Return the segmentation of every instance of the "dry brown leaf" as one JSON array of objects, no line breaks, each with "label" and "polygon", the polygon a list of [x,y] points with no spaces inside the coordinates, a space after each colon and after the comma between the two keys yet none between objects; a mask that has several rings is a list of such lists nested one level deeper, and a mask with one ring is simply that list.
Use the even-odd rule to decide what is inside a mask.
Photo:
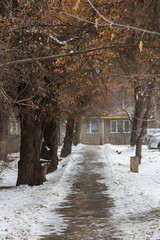
[{"label": "dry brown leaf", "polygon": [[98,19],[96,17],[95,22],[95,26],[97,30],[98,27]]},{"label": "dry brown leaf", "polygon": [[140,52],[142,52],[143,47],[143,43],[144,42],[140,41],[139,46]]},{"label": "dry brown leaf", "polygon": [[79,5],[81,0],[77,0],[76,4],[74,8],[76,11],[79,7]]}]

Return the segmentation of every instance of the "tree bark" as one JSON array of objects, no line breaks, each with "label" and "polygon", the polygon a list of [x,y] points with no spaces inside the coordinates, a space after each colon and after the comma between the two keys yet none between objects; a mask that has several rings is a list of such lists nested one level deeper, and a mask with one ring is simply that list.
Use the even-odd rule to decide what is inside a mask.
[{"label": "tree bark", "polygon": [[47,122],[47,123],[44,130],[42,145],[41,152],[41,158],[42,158],[46,160],[51,160],[50,166],[49,166],[47,171],[48,173],[51,172],[55,171],[57,169],[58,161],[57,151],[58,149],[58,133],[59,121],[56,119],[52,119],[51,121]]},{"label": "tree bark", "polygon": [[81,120],[79,119],[77,119],[75,125],[74,140],[74,145],[76,146],[80,143],[80,139],[81,125]]},{"label": "tree bark", "polygon": [[63,147],[61,151],[61,157],[65,157],[69,155],[71,152],[73,139],[74,131],[74,117],[71,116],[69,117],[68,118],[66,126],[66,135],[65,135]]},{"label": "tree bark", "polygon": [[147,128],[148,122],[146,119],[148,119],[149,115],[151,111],[151,107],[148,107],[144,116],[144,117],[141,127],[141,131],[136,141],[136,156],[139,157],[139,164],[141,164],[142,152],[142,145],[144,136]]},{"label": "tree bark", "polygon": [[139,159],[139,164],[141,164],[142,152],[142,142],[143,138],[142,140],[139,136],[136,142],[136,155]]},{"label": "tree bark", "polygon": [[1,105],[0,112],[0,160],[7,161],[8,147],[8,112],[2,110],[3,107]]},{"label": "tree bark", "polygon": [[137,137],[136,146],[136,155],[139,159],[139,164],[141,163],[142,153],[142,146],[143,138],[145,134],[147,128],[148,122],[148,120],[152,114],[152,110],[154,105],[152,99],[153,95],[152,91],[153,92],[154,87],[155,83],[153,81],[149,86],[148,88],[147,101],[146,111],[145,112],[142,120],[141,129],[139,136]]},{"label": "tree bark", "polygon": [[139,108],[137,107],[135,107],[135,111],[132,124],[132,128],[131,137],[130,144],[131,146],[135,146],[136,142],[138,128],[138,124],[139,112]]},{"label": "tree bark", "polygon": [[21,121],[21,137],[20,156],[20,160],[18,164],[18,174],[17,185],[26,184],[30,185],[31,186],[35,185],[39,185],[43,183],[42,176],[42,169],[40,161],[40,148],[42,140],[42,134],[43,124],[44,124],[43,120],[40,116],[36,118],[35,111],[32,109],[28,109],[28,111],[24,112],[20,119]]},{"label": "tree bark", "polygon": [[142,96],[138,94],[140,89],[139,90],[139,86],[137,87],[135,87],[135,91],[134,95],[135,101],[135,109],[132,125],[132,130],[130,144],[131,146],[135,146],[136,144],[137,137],[139,133],[140,129],[141,122],[141,118],[143,114],[144,105],[143,100],[143,96]]}]

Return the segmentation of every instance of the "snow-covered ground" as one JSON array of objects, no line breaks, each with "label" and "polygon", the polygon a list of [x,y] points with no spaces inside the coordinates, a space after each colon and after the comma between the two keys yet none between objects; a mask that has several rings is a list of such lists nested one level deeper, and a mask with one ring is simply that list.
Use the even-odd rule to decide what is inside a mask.
[{"label": "snow-covered ground", "polygon": [[136,240],[160,240],[160,150],[148,150],[147,146],[143,146],[142,162],[139,166],[139,173],[134,173],[130,171],[130,156],[135,156],[135,148],[128,146],[120,146],[106,145],[102,147],[106,150],[104,151],[106,158],[104,158],[105,163],[107,160],[110,170],[110,174],[108,183],[109,185],[109,192],[112,197],[115,201],[115,208],[111,209],[115,222],[116,226],[125,233],[126,233],[126,237],[122,238],[125,240],[133,239]]},{"label": "snow-covered ground", "polygon": [[[115,224],[117,228],[126,234],[125,240],[133,239],[142,240],[156,240],[160,239],[160,214],[158,215],[160,208],[160,150],[148,150],[146,146],[143,146],[143,154],[142,163],[139,167],[139,174],[130,172],[130,156],[134,156],[135,149],[128,146],[118,146],[106,144],[98,149],[104,158],[96,160],[105,162],[105,166],[101,173],[104,179],[100,181],[106,184],[109,188],[110,197],[114,198],[115,206],[110,210],[113,216],[111,221]],[[49,225],[55,225],[55,230],[57,234],[61,234],[62,230],[67,226],[67,222],[64,222],[63,217],[58,215],[53,209],[58,208],[70,191],[72,185],[78,168],[76,167],[77,161],[80,161],[82,157],[81,150],[84,146],[80,144],[76,148],[74,147],[71,155],[59,162],[58,171],[47,175],[47,181],[43,185],[31,187],[25,185],[16,187],[17,169],[17,163],[19,158],[18,154],[13,154],[9,157],[16,159],[10,163],[10,168],[5,169],[0,175],[0,186],[12,186],[12,188],[4,189],[0,189],[0,240],[8,239],[17,240],[38,240],[40,235],[48,234],[50,231]],[[72,176],[72,179],[67,179],[67,176]]]}]

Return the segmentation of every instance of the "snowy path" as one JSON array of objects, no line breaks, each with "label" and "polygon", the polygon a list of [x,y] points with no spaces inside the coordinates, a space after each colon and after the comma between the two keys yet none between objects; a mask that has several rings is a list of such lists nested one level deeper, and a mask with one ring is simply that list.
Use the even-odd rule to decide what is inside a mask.
[{"label": "snowy path", "polygon": [[[105,240],[120,239],[118,238],[113,238],[113,234],[116,230],[114,226],[110,223],[110,216],[109,209],[113,207],[113,203],[112,199],[108,196],[107,192],[107,188],[105,184],[98,182],[104,178],[102,173],[104,168],[104,162],[101,162],[101,159],[103,159],[101,147],[97,146],[84,146],[83,149],[80,149],[80,155],[82,156],[76,159],[76,164],[72,170],[66,176],[66,184],[71,180],[75,179],[71,188],[71,193],[67,197],[64,202],[56,211],[58,215],[62,216],[67,225],[63,230],[60,235],[56,235],[56,230],[51,236],[43,238],[46,240],[50,240],[52,239],[61,240],[65,239],[72,240],[101,240],[99,239]],[[107,173],[106,171],[105,176],[106,178]],[[76,175],[73,174],[76,172]]]}]

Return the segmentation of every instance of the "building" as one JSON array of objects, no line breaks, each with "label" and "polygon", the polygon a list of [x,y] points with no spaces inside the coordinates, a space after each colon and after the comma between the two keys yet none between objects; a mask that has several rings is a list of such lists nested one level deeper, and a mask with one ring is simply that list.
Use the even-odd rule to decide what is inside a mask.
[{"label": "building", "polygon": [[102,145],[107,143],[116,144],[128,144],[130,143],[131,131],[131,122],[128,116],[122,115],[124,116],[120,116],[116,115],[118,116],[109,116],[90,118],[84,118],[82,119],[81,132],[81,143],[86,144]]}]

